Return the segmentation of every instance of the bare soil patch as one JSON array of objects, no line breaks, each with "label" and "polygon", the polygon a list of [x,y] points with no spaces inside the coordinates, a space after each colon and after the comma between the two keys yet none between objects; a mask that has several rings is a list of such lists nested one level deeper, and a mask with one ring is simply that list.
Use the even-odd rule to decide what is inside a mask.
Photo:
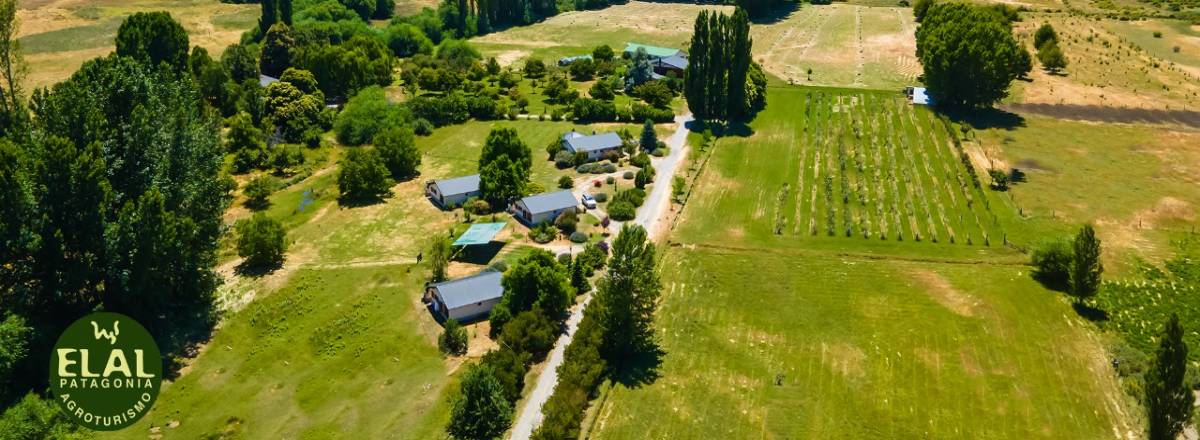
[{"label": "bare soil patch", "polygon": [[925,288],[924,290],[934,301],[958,315],[966,317],[975,316],[979,303],[977,299],[956,289],[944,278],[935,272],[924,269],[915,269],[911,273],[914,279],[921,283]]}]

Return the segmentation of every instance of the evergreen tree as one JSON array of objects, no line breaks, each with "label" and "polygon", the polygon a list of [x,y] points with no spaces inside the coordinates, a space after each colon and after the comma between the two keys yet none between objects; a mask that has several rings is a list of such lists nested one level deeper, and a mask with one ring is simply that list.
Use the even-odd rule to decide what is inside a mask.
[{"label": "evergreen tree", "polygon": [[576,294],[580,294],[585,293],[591,290],[591,286],[586,274],[586,263],[578,259],[576,259],[571,266],[571,285],[575,290]]},{"label": "evergreen tree", "polygon": [[[277,8],[279,19],[282,23],[288,26],[293,26],[293,9],[292,4],[293,0],[274,0],[278,2]],[[263,0],[261,1],[268,2],[273,0]]]},{"label": "evergreen tree", "polygon": [[990,8],[964,3],[938,3],[929,7],[916,33],[917,55],[924,68],[924,79],[935,104],[949,108],[970,110],[989,106],[1007,96],[1011,82],[1028,71],[1027,54],[1013,37],[1010,23],[1007,17]]},{"label": "evergreen tree", "polygon": [[1101,243],[1091,224],[1083,226],[1075,238],[1073,245],[1073,260],[1070,274],[1071,294],[1078,302],[1082,302],[1096,294],[1099,287],[1103,266],[1100,261],[1101,249]]},{"label": "evergreen tree", "polygon": [[449,236],[444,234],[435,234],[432,238],[429,247],[429,259],[432,271],[431,278],[431,282],[439,282],[444,281],[447,277],[447,270],[452,253],[452,243]]},{"label": "evergreen tree", "polygon": [[261,15],[259,21],[259,35],[265,35],[272,26],[279,22],[279,0],[260,0],[261,6]]},{"label": "evergreen tree", "polygon": [[745,11],[739,8],[731,16],[703,11],[697,17],[689,50],[689,64],[684,74],[684,95],[692,112],[700,119],[733,121],[748,119],[755,110],[765,106],[765,77],[751,59],[752,41],[749,36],[749,18]]},{"label": "evergreen tree", "polygon": [[1195,397],[1185,380],[1187,368],[1188,348],[1183,340],[1184,331],[1176,314],[1172,314],[1171,319],[1166,323],[1153,364],[1146,377],[1145,400],[1148,412],[1149,436],[1150,440],[1175,440],[1191,419]]},{"label": "evergreen tree", "polygon": [[1056,32],[1050,23],[1044,23],[1035,31],[1034,40],[1034,47],[1040,49],[1045,44],[1052,41],[1056,43],[1058,42],[1058,37]]},{"label": "evergreen tree", "polygon": [[641,149],[647,151],[654,151],[658,146],[658,140],[654,125],[652,120],[647,119],[644,123],[639,142]]},{"label": "evergreen tree", "polygon": [[648,240],[647,231],[640,226],[625,224],[613,244],[613,254],[608,264],[609,269],[598,285],[595,299],[604,336],[602,354],[609,363],[619,368],[624,360],[655,348],[653,320],[661,285],[655,259],[655,245]]},{"label": "evergreen tree", "polygon": [[117,55],[130,57],[154,67],[161,63],[166,63],[179,73],[187,69],[188,53],[190,47],[186,30],[166,12],[138,12],[126,18],[119,27],[115,43]]},{"label": "evergreen tree", "polygon": [[264,267],[278,267],[283,261],[287,246],[285,229],[279,221],[268,217],[264,214],[256,213],[250,219],[241,221],[237,225],[238,236],[237,247],[238,255],[246,259],[243,264],[247,267],[259,268]]},{"label": "evergreen tree", "polygon": [[481,196],[492,206],[504,206],[511,198],[522,196],[530,175],[532,164],[532,153],[528,146],[520,139],[516,130],[509,128],[498,128],[492,130],[487,137],[479,161]]},{"label": "evergreen tree", "polygon": [[268,30],[262,44],[262,51],[260,59],[260,70],[263,74],[277,78],[291,65],[293,56],[292,51],[296,48],[296,43],[292,35],[292,30],[288,25],[280,23],[273,26]]},{"label": "evergreen tree", "polygon": [[749,36],[749,18],[745,10],[738,8],[728,20],[728,33],[729,51],[727,55],[728,74],[727,85],[725,119],[730,120],[743,120],[748,114],[750,110],[746,97],[747,79],[751,61],[751,52],[752,40]]}]

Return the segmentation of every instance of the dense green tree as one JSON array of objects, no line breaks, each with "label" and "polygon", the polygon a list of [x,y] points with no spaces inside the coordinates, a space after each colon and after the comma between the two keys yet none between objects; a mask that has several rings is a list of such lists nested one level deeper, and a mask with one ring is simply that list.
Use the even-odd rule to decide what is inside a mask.
[{"label": "dense green tree", "polygon": [[270,203],[269,198],[278,187],[278,179],[267,175],[261,175],[250,180],[246,185],[243,192],[247,200],[245,204],[252,209],[263,209],[269,206]]},{"label": "dense green tree", "polygon": [[256,213],[251,218],[238,222],[236,229],[238,233],[237,247],[238,255],[245,259],[243,263],[244,267],[258,268],[277,267],[282,264],[287,246],[285,229],[280,222],[261,213]]},{"label": "dense green tree", "polygon": [[1103,266],[1100,261],[1101,249],[1101,241],[1095,234],[1094,228],[1090,224],[1083,226],[1075,238],[1073,244],[1073,258],[1070,275],[1071,294],[1077,301],[1082,302],[1096,295],[1099,288]]},{"label": "dense green tree", "polygon": [[591,98],[609,101],[615,99],[615,92],[610,81],[602,79],[595,82],[590,88],[588,93]]},{"label": "dense green tree", "polygon": [[376,4],[372,14],[371,18],[378,20],[385,20],[393,17],[396,7],[395,0],[376,0]]},{"label": "dense green tree", "polygon": [[0,431],[6,439],[61,439],[88,438],[93,436],[93,432],[85,429],[67,417],[57,403],[50,399],[44,399],[31,392],[4,411],[0,418]]},{"label": "dense green tree", "polygon": [[375,135],[373,142],[385,165],[395,180],[406,180],[418,174],[418,168],[421,162],[421,153],[415,144],[413,132],[406,124],[387,128]]},{"label": "dense green tree", "polygon": [[1032,263],[1034,267],[1033,278],[1052,289],[1063,291],[1068,291],[1070,284],[1070,275],[1073,258],[1072,243],[1064,238],[1046,242],[1035,248],[1032,255]]},{"label": "dense green tree", "polygon": [[530,175],[532,166],[532,153],[528,146],[520,139],[516,130],[509,128],[495,128],[490,132],[484,144],[479,161],[481,197],[493,206],[503,206],[512,198],[522,196]]},{"label": "dense green tree", "polygon": [[674,98],[674,94],[664,81],[650,81],[634,88],[634,94],[648,104],[657,108],[668,108],[672,99]]},{"label": "dense green tree", "polygon": [[1049,41],[1038,47],[1037,56],[1039,61],[1045,69],[1051,72],[1056,72],[1066,67],[1068,63],[1065,56],[1057,43],[1053,41]]},{"label": "dense green tree", "polygon": [[180,73],[186,69],[189,49],[188,35],[184,28],[166,12],[137,12],[126,18],[118,29],[115,43],[117,55],[126,56],[155,66],[164,62]]},{"label": "dense green tree", "polygon": [[571,264],[570,270],[571,284],[577,294],[581,294],[591,290],[591,286],[587,276],[588,267],[586,262],[578,258]]},{"label": "dense green tree", "polygon": [[446,431],[451,437],[461,440],[488,440],[501,437],[508,429],[512,421],[513,409],[504,392],[504,388],[496,377],[491,366],[485,365],[475,365],[468,368],[461,381],[459,392],[453,399],[450,420]]},{"label": "dense green tree", "polygon": [[592,79],[596,72],[596,65],[591,59],[579,59],[569,65],[568,71],[573,79],[577,81],[587,81]]},{"label": "dense green tree", "polygon": [[626,90],[631,90],[635,87],[653,79],[653,68],[650,62],[649,57],[643,48],[638,48],[631,58],[631,66],[627,75],[626,84]]},{"label": "dense green tree", "polygon": [[443,324],[443,333],[439,335],[438,342],[439,347],[443,353],[451,355],[462,355],[466,353],[468,346],[468,334],[466,329],[460,325],[458,321],[454,319],[448,319]]},{"label": "dense green tree", "polygon": [[600,45],[593,49],[592,56],[595,61],[602,62],[610,61],[614,59],[615,54],[613,50],[610,46],[606,45]]},{"label": "dense green tree", "polygon": [[226,48],[221,57],[221,63],[228,72],[232,80],[239,83],[249,80],[253,80],[256,87],[258,83],[259,67],[255,56],[245,45],[235,44]]},{"label": "dense green tree", "polygon": [[389,127],[405,125],[409,117],[406,108],[389,102],[386,91],[376,85],[362,90],[349,100],[342,111],[334,122],[334,131],[339,142],[346,145],[361,145],[369,142],[381,131]]},{"label": "dense green tree", "polygon": [[385,43],[379,38],[358,35],[339,45],[318,45],[306,46],[300,50],[293,63],[297,67],[307,70],[313,73],[327,98],[344,98],[352,96],[358,91],[372,85],[386,86],[391,84],[393,80],[394,57]]},{"label": "dense green tree", "polygon": [[428,55],[432,54],[434,46],[432,42],[417,26],[406,23],[398,23],[390,26],[387,30],[387,44],[395,56],[405,58],[418,54],[423,54]]},{"label": "dense green tree", "polygon": [[338,0],[349,9],[354,11],[364,21],[369,20],[374,15],[377,4],[377,0]]},{"label": "dense green tree", "polygon": [[259,35],[265,35],[271,27],[280,22],[279,5],[277,0],[260,0],[261,9],[261,13],[259,21]]},{"label": "dense green tree", "polygon": [[510,312],[516,314],[537,308],[554,320],[563,318],[574,296],[565,268],[549,252],[538,250],[527,255],[505,273],[503,279],[504,295],[501,301]]},{"label": "dense green tree", "polygon": [[1173,314],[1166,324],[1160,339],[1154,362],[1146,376],[1145,401],[1148,413],[1149,436],[1150,440],[1175,440],[1187,425],[1191,419],[1195,397],[1189,385],[1185,380],[1187,376],[1188,348],[1183,340],[1184,330],[1180,324],[1177,314]]},{"label": "dense green tree", "polygon": [[389,194],[393,182],[387,169],[377,151],[372,148],[356,148],[350,150],[341,163],[338,175],[338,185],[342,198],[354,201],[361,201],[378,199]]},{"label": "dense green tree", "polygon": [[553,321],[543,311],[536,309],[520,312],[509,321],[503,325],[500,333],[499,340],[502,344],[520,353],[529,353],[534,361],[541,361],[553,346],[558,333],[558,323]]},{"label": "dense green tree", "polygon": [[740,7],[731,15],[702,11],[696,20],[689,51],[689,64],[684,74],[683,91],[689,107],[698,118],[730,121],[747,119],[765,104],[765,80],[749,56],[752,44],[749,34],[749,17]]},{"label": "dense green tree", "polygon": [[529,78],[542,78],[546,73],[546,66],[541,58],[532,57],[526,59],[523,68],[524,75]]},{"label": "dense green tree", "polygon": [[262,131],[254,125],[250,115],[243,112],[230,119],[228,131],[225,137],[225,150],[239,156],[244,151],[251,151],[255,155],[255,160],[242,163],[235,163],[235,171],[244,172],[257,168],[261,168],[263,164],[256,155],[267,153]]},{"label": "dense green tree", "polygon": [[14,371],[28,355],[30,343],[33,336],[33,329],[28,326],[26,321],[22,316],[9,313],[0,316],[0,339],[0,402],[8,402],[8,389],[15,385],[12,379],[20,376]]},{"label": "dense green tree", "polygon": [[652,151],[658,148],[658,141],[657,134],[654,127],[653,121],[647,119],[644,123],[639,142],[640,148],[646,151]]},{"label": "dense green tree", "polygon": [[912,5],[914,18],[914,22],[921,23],[929,9],[934,4],[935,0],[915,0]]},{"label": "dense green tree", "polygon": [[262,73],[266,75],[278,78],[291,64],[294,51],[297,45],[293,36],[291,27],[282,23],[277,23],[268,30],[263,40],[259,66]]},{"label": "dense green tree", "polygon": [[1003,17],[984,7],[963,3],[938,3],[930,7],[917,31],[917,54],[924,68],[924,80],[935,103],[940,106],[959,109],[972,109],[990,106],[1006,96],[1011,82],[1025,73],[1022,53],[1024,49],[1013,38],[1010,25]]},{"label": "dense green tree", "polygon": [[595,300],[604,336],[602,353],[609,363],[619,368],[624,360],[654,348],[654,337],[653,318],[661,288],[661,284],[655,261],[655,245],[649,241],[645,230],[641,226],[625,224],[613,243],[608,271],[598,284]]},{"label": "dense green tree", "polygon": [[1056,43],[1058,42],[1058,36],[1052,25],[1048,23],[1044,23],[1035,31],[1034,38],[1034,48],[1040,48],[1045,44],[1052,41]]},{"label": "dense green tree", "polygon": [[285,140],[289,142],[301,142],[310,131],[319,127],[321,111],[324,107],[319,96],[312,94],[305,94],[292,84],[284,81],[280,81],[270,84],[265,90],[265,119],[270,126],[279,128]]},{"label": "dense green tree", "polygon": [[482,59],[480,53],[465,40],[452,39],[448,39],[441,42],[437,48],[435,55],[436,59],[443,61],[451,68],[460,71],[464,71],[476,62]]},{"label": "dense green tree", "polygon": [[[115,55],[87,62],[68,80],[34,93],[33,102],[38,142],[30,151],[37,223],[33,228],[39,236],[39,249],[32,251],[32,276],[20,292],[0,298],[6,308],[22,314],[40,334],[57,334],[64,325],[97,308],[129,314],[147,326],[165,352],[173,352],[204,332],[213,321],[213,295],[218,280],[213,272],[224,209],[230,201],[231,181],[221,175],[223,156],[218,134],[220,119],[203,102],[194,82],[163,69],[149,67],[130,58]],[[32,351],[39,357],[49,348],[41,344]]]},{"label": "dense green tree", "polygon": [[0,135],[19,140],[24,139],[28,131],[23,129],[24,124],[29,121],[23,101],[24,93],[21,83],[27,70],[21,51],[20,45],[17,39],[18,29],[16,17],[17,7],[17,0],[0,0]]},{"label": "dense green tree", "polygon": [[524,380],[531,357],[528,353],[519,352],[502,345],[500,348],[489,352],[482,357],[481,363],[493,368],[495,376],[503,388],[505,397],[510,403],[514,403],[520,399],[524,386]]}]

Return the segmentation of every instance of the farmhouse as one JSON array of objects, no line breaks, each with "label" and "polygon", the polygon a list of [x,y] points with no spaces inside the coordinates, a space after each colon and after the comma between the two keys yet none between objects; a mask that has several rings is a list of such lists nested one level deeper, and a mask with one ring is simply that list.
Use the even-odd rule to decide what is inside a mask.
[{"label": "farmhouse", "polygon": [[502,278],[502,272],[486,271],[475,275],[445,282],[427,285],[424,300],[429,303],[432,311],[442,319],[454,319],[460,322],[468,321],[487,316],[495,305],[499,303],[504,290],[501,282]]},{"label": "farmhouse", "polygon": [[553,221],[561,214],[569,212],[576,212],[579,202],[570,190],[563,190],[558,192],[546,193],[525,197],[515,202],[512,207],[513,215],[520,221],[529,226],[533,226]]},{"label": "farmhouse", "polygon": [[643,49],[652,61],[658,60],[671,57],[685,57],[684,53],[678,49],[666,48],[629,42],[624,49],[624,53],[631,57],[636,53],[638,49]]},{"label": "farmhouse", "polygon": [[560,67],[568,66],[576,61],[585,60],[591,60],[593,56],[589,55],[580,55],[574,56],[566,57],[559,59],[557,63]]},{"label": "farmhouse", "polygon": [[676,78],[681,78],[688,65],[688,61],[686,57],[679,55],[675,55],[667,57],[652,60],[652,67],[655,73],[666,76],[673,72]]},{"label": "farmhouse", "polygon": [[430,181],[426,185],[426,193],[428,197],[438,205],[444,209],[461,205],[466,202],[469,198],[480,196],[480,177],[477,173],[476,175],[465,176],[456,178]]},{"label": "farmhouse", "polygon": [[572,154],[576,154],[582,152],[588,154],[588,161],[594,161],[605,157],[610,154],[618,154],[623,144],[622,139],[615,133],[611,132],[589,135],[584,135],[573,130],[563,135],[562,140],[563,148]]}]

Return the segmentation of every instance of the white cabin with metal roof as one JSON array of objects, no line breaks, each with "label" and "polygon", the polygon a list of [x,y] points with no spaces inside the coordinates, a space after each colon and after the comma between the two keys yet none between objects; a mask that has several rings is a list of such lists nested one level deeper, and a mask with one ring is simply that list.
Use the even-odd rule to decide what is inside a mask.
[{"label": "white cabin with metal roof", "polygon": [[431,310],[443,320],[454,319],[460,322],[471,321],[487,317],[493,307],[499,303],[503,295],[502,272],[486,271],[475,275],[446,282],[431,284],[426,287],[425,300],[431,303]]}]

